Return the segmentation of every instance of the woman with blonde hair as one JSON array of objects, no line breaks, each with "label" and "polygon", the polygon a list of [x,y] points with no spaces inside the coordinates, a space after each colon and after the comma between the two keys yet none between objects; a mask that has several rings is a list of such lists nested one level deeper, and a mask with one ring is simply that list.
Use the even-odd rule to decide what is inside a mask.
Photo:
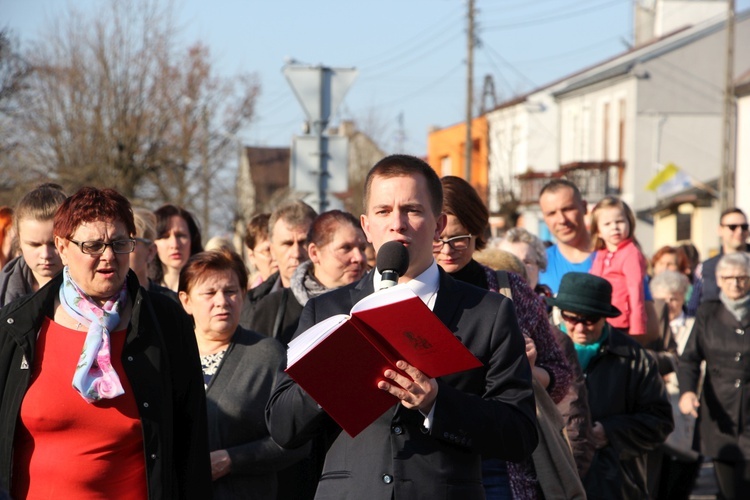
[{"label": "woman with blonde hair", "polygon": [[63,266],[54,244],[53,219],[58,208],[65,200],[66,196],[58,185],[48,183],[41,185],[24,195],[19,202],[15,210],[14,228],[19,245],[21,255],[8,262],[0,275],[0,308],[18,298],[36,292],[61,271]]}]

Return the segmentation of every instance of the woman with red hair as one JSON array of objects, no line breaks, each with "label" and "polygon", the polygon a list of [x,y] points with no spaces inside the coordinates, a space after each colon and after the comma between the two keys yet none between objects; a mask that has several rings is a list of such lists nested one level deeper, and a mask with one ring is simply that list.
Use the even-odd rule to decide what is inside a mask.
[{"label": "woman with red hair", "polygon": [[64,267],[40,290],[5,307],[0,315],[0,403],[0,483],[8,487],[13,498],[110,498],[134,500],[186,498],[211,498],[205,402],[198,352],[189,319],[173,300],[145,291],[129,268],[129,254],[134,250],[136,230],[129,201],[112,189],[83,188],[62,203],[53,219],[54,244]]},{"label": "woman with red hair", "polygon": [[1,270],[11,258],[11,245],[13,237],[13,211],[10,207],[4,206],[0,208],[0,268]]}]

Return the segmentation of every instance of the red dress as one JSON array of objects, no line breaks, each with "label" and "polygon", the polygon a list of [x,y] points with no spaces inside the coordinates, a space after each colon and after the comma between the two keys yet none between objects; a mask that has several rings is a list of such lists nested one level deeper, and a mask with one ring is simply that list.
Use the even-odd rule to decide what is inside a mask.
[{"label": "red dress", "polygon": [[125,330],[112,333],[112,364],[119,376],[125,391],[125,395],[88,404],[72,387],[73,374],[87,333],[66,328],[46,318],[38,336],[31,384],[23,400],[14,441],[14,457],[11,495],[17,499],[99,499],[144,500],[148,498],[142,429],[134,395],[126,377],[121,360],[126,334]]}]

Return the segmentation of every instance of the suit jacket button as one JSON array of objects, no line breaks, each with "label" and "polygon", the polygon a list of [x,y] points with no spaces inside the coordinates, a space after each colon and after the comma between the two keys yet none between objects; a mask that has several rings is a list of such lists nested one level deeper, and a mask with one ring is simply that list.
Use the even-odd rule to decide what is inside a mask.
[{"label": "suit jacket button", "polygon": [[736,329],[736,333],[739,335],[744,335],[744,330],[742,329]]},{"label": "suit jacket button", "polygon": [[734,385],[735,388],[740,388],[741,384],[741,380],[740,379],[736,379]]},{"label": "suit jacket button", "polygon": [[393,478],[391,475],[387,474],[383,474],[382,477],[382,479],[383,483],[387,484],[391,484],[393,482]]},{"label": "suit jacket button", "polygon": [[403,430],[401,426],[395,426],[393,429],[393,433],[397,435],[401,435],[403,432]]}]

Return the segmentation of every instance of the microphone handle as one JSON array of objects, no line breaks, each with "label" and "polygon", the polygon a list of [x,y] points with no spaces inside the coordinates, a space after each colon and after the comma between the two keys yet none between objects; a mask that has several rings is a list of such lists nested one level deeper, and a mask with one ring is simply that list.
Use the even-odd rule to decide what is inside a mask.
[{"label": "microphone handle", "polygon": [[379,290],[389,288],[394,286],[398,283],[399,275],[396,271],[390,270],[384,270],[381,275],[381,280]]}]

